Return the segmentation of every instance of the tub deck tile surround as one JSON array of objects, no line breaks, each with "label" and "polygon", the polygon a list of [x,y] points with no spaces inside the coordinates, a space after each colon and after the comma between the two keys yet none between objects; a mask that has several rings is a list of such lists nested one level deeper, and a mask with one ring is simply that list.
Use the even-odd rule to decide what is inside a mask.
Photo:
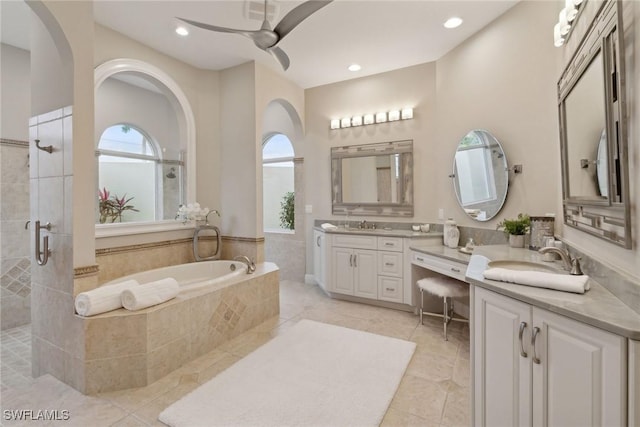
[{"label": "tub deck tile surround", "polygon": [[233,283],[220,289],[213,288],[185,291],[172,300],[157,306],[134,312],[122,309],[87,318],[76,316],[83,323],[85,339],[84,386],[78,389],[88,394],[145,386],[163,377],[191,361],[211,351],[279,313],[279,278],[277,265],[270,263],[262,263],[253,275],[243,275],[235,278]]}]

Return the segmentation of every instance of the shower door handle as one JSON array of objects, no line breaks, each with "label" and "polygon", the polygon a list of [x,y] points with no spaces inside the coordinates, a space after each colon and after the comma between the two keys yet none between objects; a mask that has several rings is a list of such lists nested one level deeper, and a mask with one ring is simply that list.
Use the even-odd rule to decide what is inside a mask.
[{"label": "shower door handle", "polygon": [[43,228],[49,231],[51,230],[51,224],[47,223],[43,226],[40,225],[40,220],[35,221],[35,250],[36,260],[38,264],[42,266],[46,264],[51,253],[51,251],[49,248],[49,236],[44,236],[43,241],[43,251],[40,250],[40,237],[41,229]]}]

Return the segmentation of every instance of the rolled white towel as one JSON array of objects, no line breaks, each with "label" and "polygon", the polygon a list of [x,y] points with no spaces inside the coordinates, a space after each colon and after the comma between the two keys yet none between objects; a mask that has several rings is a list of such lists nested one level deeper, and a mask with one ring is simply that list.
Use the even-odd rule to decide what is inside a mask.
[{"label": "rolled white towel", "polygon": [[121,295],[122,305],[129,310],[138,310],[162,303],[171,299],[177,296],[179,292],[179,283],[173,278],[167,278],[143,284],[137,287],[124,290]]},{"label": "rolled white towel", "polygon": [[329,230],[339,228],[335,225],[330,223],[322,223],[320,227],[324,230]]},{"label": "rolled white towel", "polygon": [[484,271],[483,276],[487,279],[513,283],[535,287],[539,287],[557,290],[582,294],[590,288],[589,280],[589,276],[585,275],[566,275],[533,271],[518,270],[514,270],[502,268],[490,268]]},{"label": "rolled white towel", "polygon": [[74,305],[77,313],[82,316],[90,316],[114,310],[122,307],[121,292],[127,289],[139,286],[139,283],[135,280],[127,280],[117,284],[102,286],[89,291],[80,293],[76,296]]}]

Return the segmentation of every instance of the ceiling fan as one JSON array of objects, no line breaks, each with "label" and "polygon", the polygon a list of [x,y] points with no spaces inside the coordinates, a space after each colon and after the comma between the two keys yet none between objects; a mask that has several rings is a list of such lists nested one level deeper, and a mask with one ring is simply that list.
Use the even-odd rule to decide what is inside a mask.
[{"label": "ceiling fan", "polygon": [[267,19],[267,0],[265,0],[264,17],[260,30],[243,30],[221,27],[177,17],[177,19],[197,27],[208,30],[220,32],[240,34],[252,40],[257,47],[273,55],[286,71],[290,64],[289,58],[283,50],[276,45],[298,25],[312,14],[318,10],[332,2],[334,0],[309,0],[297,6],[288,13],[276,26],[273,30]]}]

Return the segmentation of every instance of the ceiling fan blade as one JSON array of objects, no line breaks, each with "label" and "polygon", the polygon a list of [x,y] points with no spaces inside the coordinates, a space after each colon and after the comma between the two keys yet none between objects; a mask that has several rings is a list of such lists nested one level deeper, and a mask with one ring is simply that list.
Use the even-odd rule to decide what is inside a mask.
[{"label": "ceiling fan blade", "polygon": [[178,19],[193,26],[212,31],[220,32],[241,34],[250,38],[253,38],[253,34],[257,31],[251,31],[234,29],[230,28],[216,26],[187,19],[178,17],[175,17]]},{"label": "ceiling fan blade", "polygon": [[305,19],[318,10],[332,2],[334,0],[309,0],[299,5],[290,11],[276,26],[273,31],[279,36],[279,41],[283,38]]},{"label": "ceiling fan blade", "polygon": [[272,47],[265,50],[272,54],[281,65],[285,71],[287,70],[290,64],[290,61],[288,56],[287,55],[281,48],[277,47]]}]

